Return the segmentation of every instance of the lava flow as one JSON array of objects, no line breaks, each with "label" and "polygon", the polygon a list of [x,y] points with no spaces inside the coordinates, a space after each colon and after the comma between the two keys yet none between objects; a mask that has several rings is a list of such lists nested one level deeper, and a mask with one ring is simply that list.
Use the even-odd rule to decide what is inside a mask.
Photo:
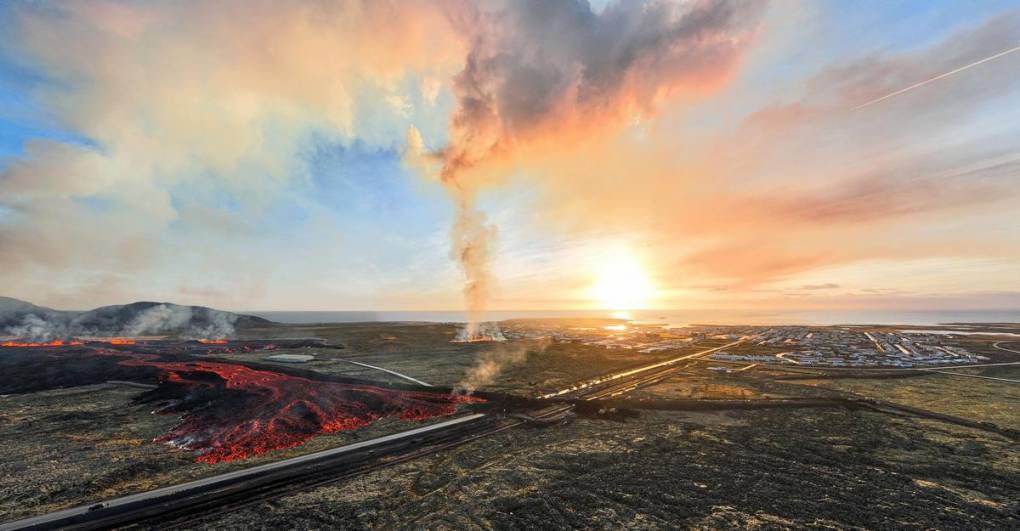
[{"label": "lava flow", "polygon": [[69,341],[57,340],[45,342],[29,342],[7,341],[0,343],[0,347],[50,347],[73,346],[78,346],[83,344],[83,342],[71,340]]},{"label": "lava flow", "polygon": [[[142,402],[168,402],[157,413],[182,415],[181,423],[155,440],[200,453],[196,460],[206,463],[238,460],[300,445],[316,435],[359,429],[387,416],[407,420],[418,420],[453,414],[459,404],[484,401],[478,398],[430,392],[401,391],[372,386],[313,380],[234,364],[206,361],[160,361],[157,355],[131,354],[118,365],[130,367],[152,367],[165,371],[158,388],[140,396]],[[107,351],[100,354],[124,357],[121,352]]]},{"label": "lava flow", "polygon": [[476,323],[469,323],[463,328],[459,332],[455,338],[450,342],[457,343],[479,343],[502,342],[507,340],[497,324],[490,322],[478,322]]}]

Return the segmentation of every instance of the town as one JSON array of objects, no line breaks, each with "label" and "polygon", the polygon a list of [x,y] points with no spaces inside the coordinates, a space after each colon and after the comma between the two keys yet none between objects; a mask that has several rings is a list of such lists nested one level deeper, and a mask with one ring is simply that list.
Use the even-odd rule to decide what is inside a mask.
[{"label": "town", "polygon": [[682,348],[698,341],[709,340],[745,340],[737,347],[713,353],[708,359],[724,362],[771,363],[812,366],[907,368],[969,364],[987,361],[987,357],[969,351],[954,343],[952,335],[937,331],[904,331],[853,326],[827,327],[792,326],[714,326],[696,325],[680,327],[667,327],[634,323],[581,327],[561,327],[528,323],[530,325],[511,325],[506,332],[507,338],[524,339],[548,338],[560,342],[573,342],[600,347],[626,349],[649,353]]}]

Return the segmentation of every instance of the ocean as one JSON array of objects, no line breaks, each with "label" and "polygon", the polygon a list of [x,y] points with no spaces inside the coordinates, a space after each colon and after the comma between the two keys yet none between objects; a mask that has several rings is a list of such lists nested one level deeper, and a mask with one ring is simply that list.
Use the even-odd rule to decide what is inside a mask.
[{"label": "ocean", "polygon": [[[641,323],[681,326],[694,324],[805,325],[869,324],[937,325],[943,323],[972,322],[1003,322],[1020,323],[1020,310],[942,310],[920,311],[862,310],[820,310],[776,311],[754,310],[636,310],[623,312],[599,310],[538,310],[534,311],[492,311],[487,313],[487,320],[500,321],[509,319],[583,317],[623,318]],[[276,322],[293,324],[310,323],[400,322],[466,322],[466,313],[459,311],[255,311],[246,313],[262,317]]]}]

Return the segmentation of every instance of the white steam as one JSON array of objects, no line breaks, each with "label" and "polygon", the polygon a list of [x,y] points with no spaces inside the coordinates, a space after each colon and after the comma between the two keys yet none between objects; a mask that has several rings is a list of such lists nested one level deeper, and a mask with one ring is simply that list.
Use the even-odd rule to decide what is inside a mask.
[{"label": "white steam", "polygon": [[462,343],[491,341],[501,342],[506,340],[497,322],[482,322],[469,320],[459,332],[453,342],[458,343]]},{"label": "white steam", "polygon": [[159,334],[183,330],[182,335],[193,338],[212,339],[229,337],[235,333],[234,324],[239,316],[234,314],[212,310],[202,311],[205,315],[197,316],[191,307],[161,304],[143,311],[126,326],[119,335],[132,337],[150,334]]},{"label": "white steam", "polygon": [[22,340],[35,342],[42,341],[48,341],[57,337],[63,337],[65,328],[56,323],[53,323],[35,314],[30,314],[23,317],[19,323],[8,326],[4,328],[4,335],[15,337]]},{"label": "white steam", "polygon": [[517,342],[496,344],[491,348],[478,355],[473,366],[468,369],[461,380],[454,388],[454,392],[460,394],[471,394],[481,387],[492,383],[506,368],[521,364],[527,360],[529,353],[541,353],[545,351],[551,342],[548,338],[537,342],[525,343]]},{"label": "white steam", "polygon": [[232,337],[235,332],[235,325],[239,318],[238,314],[200,307],[192,307],[169,304],[157,304],[145,308],[123,307],[107,307],[85,312],[67,312],[35,307],[30,309],[9,306],[0,308],[0,336],[13,337],[19,340],[36,342],[77,337],[134,337],[146,335],[164,335],[171,334],[186,338],[213,339]]}]

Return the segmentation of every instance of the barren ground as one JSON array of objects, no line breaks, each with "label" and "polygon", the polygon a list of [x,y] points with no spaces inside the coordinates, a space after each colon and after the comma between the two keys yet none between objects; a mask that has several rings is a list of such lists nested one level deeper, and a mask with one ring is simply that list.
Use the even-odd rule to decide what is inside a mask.
[{"label": "barren ground", "polygon": [[[194,528],[345,528],[529,529],[536,528],[955,528],[1020,529],[1020,457],[1017,442],[993,433],[930,420],[840,407],[709,412],[645,411],[625,422],[578,418],[559,426],[511,430],[431,457],[374,472],[360,478],[263,503],[195,523]],[[177,422],[133,402],[140,388],[99,384],[0,397],[0,522],[194,479],[405,429],[408,423],[385,420],[359,431],[317,437],[302,446],[246,461],[211,465],[196,463],[192,454],[151,441]],[[825,378],[775,380],[792,375],[782,367],[762,366],[735,375],[710,371],[707,360],[630,397],[635,399],[734,398],[759,400],[826,395],[847,391],[1020,430],[1020,385],[936,374],[894,379],[849,373],[825,373]],[[349,364],[344,359],[383,366],[438,385],[456,385],[489,345],[451,344],[455,327],[441,324],[366,324],[273,327],[245,332],[248,337],[319,337],[345,346],[340,350],[303,348],[292,352],[316,353],[316,360],[299,368],[385,381],[393,376]],[[487,388],[523,394],[555,388],[614,370],[716,346],[724,341],[708,340],[677,350],[650,354],[578,344],[519,340],[499,348],[520,348],[525,354],[499,374]],[[1020,380],[1020,368],[992,367],[961,372]],[[252,352],[220,357],[263,363],[268,352]],[[972,348],[993,353],[990,339],[974,340]],[[995,361],[1014,359],[1000,351]]]}]

